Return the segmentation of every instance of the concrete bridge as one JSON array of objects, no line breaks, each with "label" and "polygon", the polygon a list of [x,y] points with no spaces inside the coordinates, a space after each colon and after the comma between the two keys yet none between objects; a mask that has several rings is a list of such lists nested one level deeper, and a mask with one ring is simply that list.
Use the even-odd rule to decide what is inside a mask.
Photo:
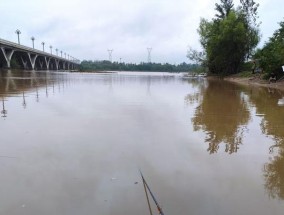
[{"label": "concrete bridge", "polygon": [[32,48],[14,43],[6,40],[0,39],[0,68],[10,68],[14,66],[14,65],[19,66],[24,69],[31,70],[74,70],[78,69],[80,62],[79,60],[69,56],[67,60],[66,55],[62,57],[62,51],[60,56],[58,56],[58,51],[56,51],[56,55],[51,53],[49,53]]}]

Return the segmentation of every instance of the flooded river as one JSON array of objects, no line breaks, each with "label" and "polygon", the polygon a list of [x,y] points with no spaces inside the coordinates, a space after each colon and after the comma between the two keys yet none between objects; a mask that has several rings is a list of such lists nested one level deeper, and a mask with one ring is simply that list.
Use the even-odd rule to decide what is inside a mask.
[{"label": "flooded river", "polygon": [[[145,215],[149,213],[143,186],[138,169],[142,170],[147,181],[166,215],[282,215],[284,210],[284,93],[275,89],[241,86],[226,82],[201,78],[184,80],[178,75],[172,75],[165,73],[135,73],[91,74],[15,71],[0,71],[0,175],[0,214],[7,215]],[[157,214],[152,201],[153,211]]]}]

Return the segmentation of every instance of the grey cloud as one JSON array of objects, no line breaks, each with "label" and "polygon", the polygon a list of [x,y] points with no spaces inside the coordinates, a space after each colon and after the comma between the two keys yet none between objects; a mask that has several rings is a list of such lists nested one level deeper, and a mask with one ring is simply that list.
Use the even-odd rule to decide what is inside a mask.
[{"label": "grey cloud", "polygon": [[[5,9],[1,12],[5,18],[0,20],[1,27],[0,38],[16,41],[16,37],[14,32],[18,27],[22,31],[21,38],[23,44],[31,46],[30,36],[36,36],[36,47],[41,48],[40,42],[43,41],[71,54],[72,55],[81,59],[96,59],[100,60],[108,58],[107,49],[114,48],[113,59],[117,60],[121,58],[127,62],[139,62],[147,60],[147,47],[153,47],[152,56],[153,61],[174,63],[187,61],[186,52],[188,45],[199,48],[198,35],[196,31],[201,17],[211,18],[215,15],[214,8],[215,1],[203,0],[198,1],[188,0],[75,0],[51,0],[47,1],[29,0],[25,1],[20,0],[4,1],[0,5]],[[260,9],[259,14],[262,21],[261,31],[263,35],[262,41],[266,40],[278,26],[277,22],[281,21],[283,16],[282,7],[284,6],[284,2],[277,0],[259,0],[260,4]]]}]

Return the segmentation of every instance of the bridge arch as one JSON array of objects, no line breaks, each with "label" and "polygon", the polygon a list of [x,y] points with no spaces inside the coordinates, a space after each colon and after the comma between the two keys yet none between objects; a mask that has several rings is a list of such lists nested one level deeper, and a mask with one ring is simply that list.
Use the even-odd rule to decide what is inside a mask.
[{"label": "bridge arch", "polygon": [[49,70],[57,70],[57,67],[56,64],[57,66],[55,58],[50,58],[49,66]]},{"label": "bridge arch", "polygon": [[3,60],[3,65],[5,65],[4,67],[10,68],[11,67],[11,63],[12,57],[14,53],[14,50],[10,48],[0,47],[1,51],[0,49],[2,56],[5,58],[2,58],[1,63]]},{"label": "bridge arch", "polygon": [[36,57],[35,65],[35,69],[38,70],[45,70],[47,69],[47,65],[45,59],[46,58],[42,55],[38,55],[37,59]]},{"label": "bridge arch", "polygon": [[4,68],[7,67],[7,62],[3,53],[2,48],[0,51],[0,68]]},{"label": "bridge arch", "polygon": [[10,67],[15,68],[20,68],[25,70],[30,69],[31,69],[31,64],[30,66],[28,55],[24,52],[19,51],[15,50],[11,57],[10,66]]}]

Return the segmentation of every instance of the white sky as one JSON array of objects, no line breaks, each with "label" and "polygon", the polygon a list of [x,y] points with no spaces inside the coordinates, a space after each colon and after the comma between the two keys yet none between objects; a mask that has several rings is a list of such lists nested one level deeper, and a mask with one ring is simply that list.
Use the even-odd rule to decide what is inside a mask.
[{"label": "white sky", "polygon": [[[122,61],[138,63],[147,61],[147,47],[152,47],[152,62],[173,63],[189,62],[185,55],[189,45],[194,48],[200,48],[197,30],[201,16],[210,19],[215,15],[214,4],[220,0],[0,0],[1,17],[0,22],[0,38],[17,42],[16,28],[21,30],[21,44],[32,47],[31,36],[35,37],[35,48],[42,49],[41,42],[45,41],[46,45],[45,49],[51,45],[81,60],[101,60],[108,59],[107,49],[113,49],[113,61],[118,61],[122,57]],[[260,3],[259,12],[262,38],[261,45],[266,41],[279,26],[278,23],[284,19],[284,0],[256,0]],[[235,0],[235,5],[240,3]]]}]

